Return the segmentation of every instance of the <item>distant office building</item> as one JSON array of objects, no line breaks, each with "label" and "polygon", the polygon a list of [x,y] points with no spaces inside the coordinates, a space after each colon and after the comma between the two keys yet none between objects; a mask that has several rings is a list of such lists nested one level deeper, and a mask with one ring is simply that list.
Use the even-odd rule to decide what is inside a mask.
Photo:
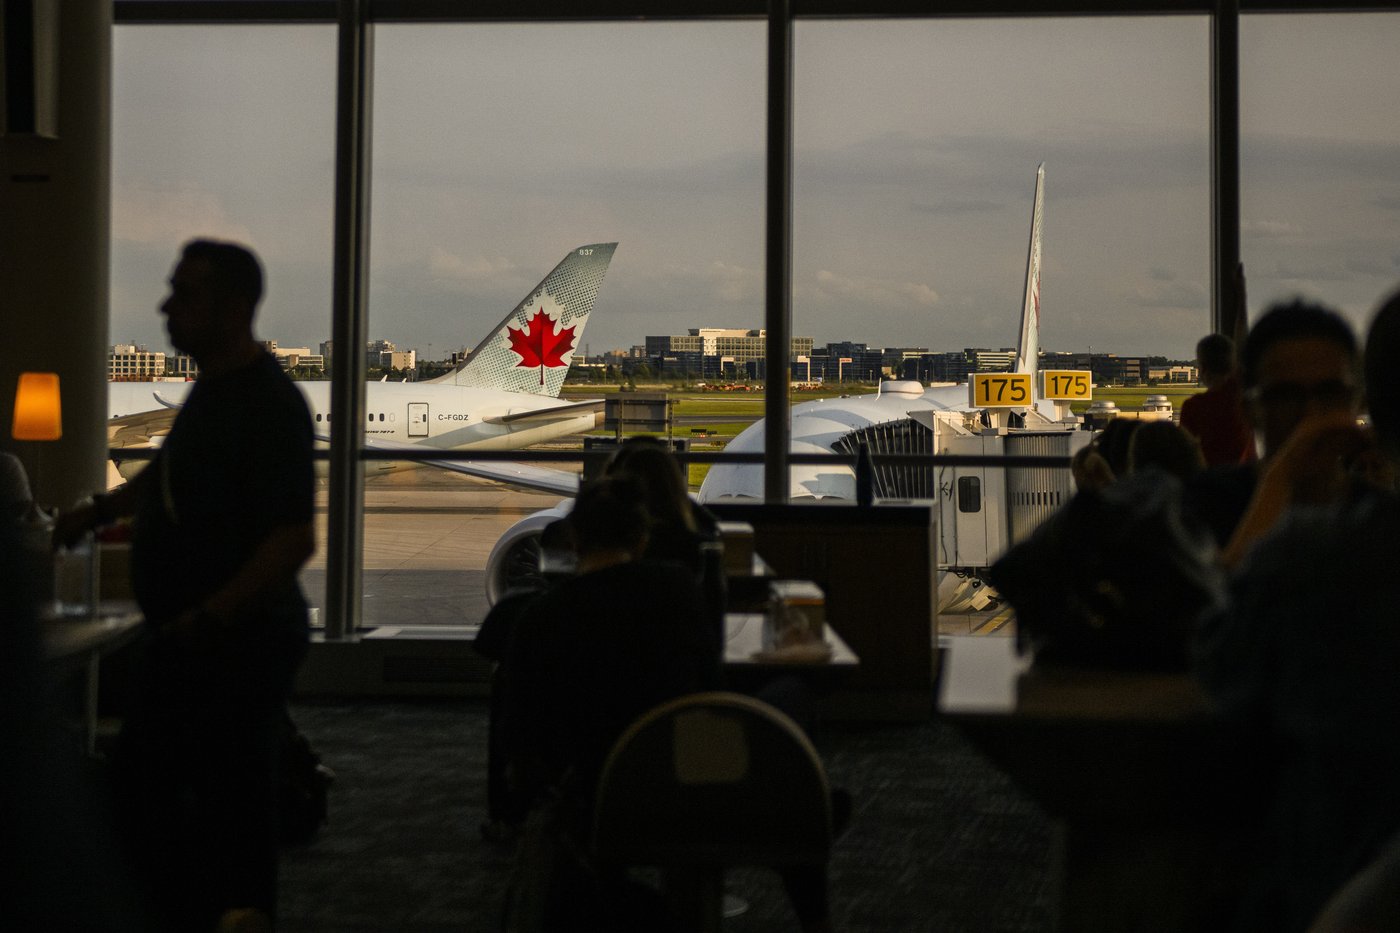
[{"label": "distant office building", "polygon": [[382,369],[409,370],[416,368],[416,350],[402,351],[392,350],[378,352],[377,356],[371,356],[370,361]]},{"label": "distant office building", "polygon": [[900,378],[909,364],[930,352],[928,347],[887,347],[883,349],[882,360],[882,370],[887,377]]},{"label": "distant office building", "polygon": [[294,370],[299,369],[325,372],[325,357],[320,354],[313,354],[308,347],[293,348],[287,347],[280,347],[276,340],[267,340],[262,342],[265,349],[275,357],[284,370]]},{"label": "distant office building", "polygon": [[[366,343],[366,362],[368,367],[401,370],[416,369],[417,363],[416,350],[400,351],[391,340],[373,340]],[[333,341],[327,340],[320,343],[320,357],[322,369],[334,364]],[[467,350],[451,354],[447,361],[454,365],[466,359],[468,355]],[[301,350],[297,353],[309,354],[309,350]]]},{"label": "distant office building", "polygon": [[1110,354],[1094,354],[1091,358],[1091,366],[1095,383],[1101,385],[1119,385],[1130,386],[1147,383],[1150,363],[1148,358],[1135,356],[1127,357]]},{"label": "distant office building", "polygon": [[144,381],[166,376],[166,354],[162,351],[151,351],[145,346],[127,344],[110,346],[108,362],[108,381]]},{"label": "distant office building", "polygon": [[196,379],[199,374],[199,369],[193,358],[186,354],[180,354],[167,358],[166,371],[168,376],[178,377],[186,379]]},{"label": "distant office building", "polygon": [[[741,368],[750,361],[766,359],[766,329],[691,328],[686,335],[648,336],[644,347],[645,356],[654,358],[673,356],[686,353],[697,353],[704,357],[729,357]],[[789,358],[810,354],[814,340],[809,337],[792,337]]]},{"label": "distant office building", "polygon": [[929,353],[905,360],[904,367],[905,377],[923,382],[965,383],[970,373],[1009,372],[1015,365],[1016,351],[1012,349],[991,350],[984,348],[966,348],[961,351]]},{"label": "distant office building", "polygon": [[871,348],[865,343],[850,341],[831,342],[812,355],[813,362],[822,361],[824,365],[823,381],[833,382],[864,382],[871,383],[880,381],[884,374],[884,349]]},{"label": "distant office building", "polygon": [[1016,350],[1011,348],[1003,348],[999,350],[979,349],[970,349],[964,349],[964,354],[968,356],[972,364],[972,371],[980,373],[1009,372],[1014,368],[1016,359]]},{"label": "distant office building", "polygon": [[1183,364],[1167,364],[1165,365],[1153,365],[1148,368],[1148,380],[1152,382],[1190,384],[1196,383],[1198,379],[1198,374],[1195,366]]},{"label": "distant office building", "polygon": [[1071,352],[1058,351],[1054,352],[1041,352],[1040,357],[1040,369],[1093,371],[1093,354],[1080,351]]},{"label": "distant office building", "polygon": [[704,373],[705,367],[704,362],[705,358],[699,351],[680,351],[666,353],[652,358],[654,372],[659,375],[663,374],[679,377],[699,377]]}]

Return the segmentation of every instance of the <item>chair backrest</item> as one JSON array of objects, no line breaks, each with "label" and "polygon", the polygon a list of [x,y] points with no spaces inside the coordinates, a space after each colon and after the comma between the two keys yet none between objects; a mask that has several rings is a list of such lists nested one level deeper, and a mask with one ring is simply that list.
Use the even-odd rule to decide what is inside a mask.
[{"label": "chair backrest", "polygon": [[688,695],[665,703],[642,716],[617,740],[603,769],[597,792],[593,844],[600,859],[623,865],[766,865],[825,864],[832,837],[829,791],[823,767],[814,749],[796,724],[774,708],[752,698],[733,693],[711,692]]}]

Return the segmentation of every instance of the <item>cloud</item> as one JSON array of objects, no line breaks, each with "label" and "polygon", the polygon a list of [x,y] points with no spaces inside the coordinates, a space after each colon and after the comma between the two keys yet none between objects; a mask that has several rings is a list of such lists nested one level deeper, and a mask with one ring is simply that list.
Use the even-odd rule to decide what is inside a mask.
[{"label": "cloud", "polygon": [[1280,262],[1274,268],[1272,277],[1279,280],[1293,282],[1337,282],[1344,281],[1350,278],[1340,267],[1323,265],[1305,266],[1290,266]]},{"label": "cloud", "polygon": [[761,293],[763,278],[762,270],[715,260],[704,270],[703,278],[708,280],[710,288],[724,301],[733,304],[741,303]]},{"label": "cloud", "polygon": [[1353,259],[1347,260],[1344,265],[1347,271],[1363,275],[1387,277],[1393,277],[1400,268],[1400,255],[1391,257],[1389,263],[1377,260]]},{"label": "cloud", "polygon": [[1390,210],[1400,210],[1400,195],[1379,195],[1373,201],[1373,205]]},{"label": "cloud", "polygon": [[1154,273],[1150,276],[1159,284],[1142,285],[1135,288],[1130,300],[1132,304],[1142,307],[1158,309],[1189,310],[1196,311],[1209,306],[1209,293],[1205,287],[1196,283],[1168,281],[1160,279]]},{"label": "cloud", "polygon": [[1241,233],[1246,237],[1262,239],[1298,236],[1303,233],[1302,228],[1296,224],[1284,221],[1268,220],[1243,220],[1241,224]]},{"label": "cloud", "polygon": [[717,260],[704,265],[685,263],[668,263],[656,274],[648,277],[645,288],[657,296],[656,301],[663,302],[665,307],[698,309],[712,304],[762,309],[764,272],[762,268]]},{"label": "cloud", "polygon": [[196,236],[233,240],[247,243],[253,240],[249,228],[230,219],[220,196],[191,183],[168,187],[118,183],[114,188],[112,210],[114,239],[130,243],[151,246],[177,245]]},{"label": "cloud", "polygon": [[514,276],[518,267],[511,259],[499,257],[494,259],[481,256],[464,258],[435,245],[430,248],[428,267],[432,277],[464,283],[475,283],[491,281],[501,278]]},{"label": "cloud", "polygon": [[1004,208],[1005,204],[989,200],[947,200],[935,203],[914,203],[909,206],[916,212],[937,215],[957,215],[998,211]]},{"label": "cloud", "polygon": [[924,283],[902,282],[891,282],[879,279],[859,277],[845,277],[826,270],[818,270],[815,279],[816,290],[826,297],[893,307],[907,307],[912,305],[930,308],[940,300],[937,291]]},{"label": "cloud", "polygon": [[1155,267],[1149,270],[1148,274],[1151,279],[1155,281],[1169,282],[1175,280],[1176,274],[1172,270],[1159,267]]}]

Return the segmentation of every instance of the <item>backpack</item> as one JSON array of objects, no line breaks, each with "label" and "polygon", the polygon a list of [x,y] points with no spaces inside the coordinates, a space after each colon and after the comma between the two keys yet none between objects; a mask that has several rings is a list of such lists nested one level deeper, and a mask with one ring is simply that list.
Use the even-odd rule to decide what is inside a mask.
[{"label": "backpack", "polygon": [[1098,490],[1084,489],[990,567],[989,580],[1016,610],[1018,649],[1046,662],[1108,669],[1184,670],[1188,667],[1190,641],[1200,618],[1223,607],[1226,596],[1225,578],[1211,534],[1183,510],[1181,482],[1165,472],[1149,468]]}]

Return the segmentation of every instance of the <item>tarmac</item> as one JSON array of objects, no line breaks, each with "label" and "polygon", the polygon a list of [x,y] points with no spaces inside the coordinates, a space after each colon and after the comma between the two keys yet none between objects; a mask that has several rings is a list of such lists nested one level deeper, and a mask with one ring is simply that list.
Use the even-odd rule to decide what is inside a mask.
[{"label": "tarmac", "polygon": [[[484,571],[491,548],[511,525],[533,512],[558,504],[559,494],[528,492],[430,467],[410,468],[365,479],[362,628],[385,626],[473,626],[479,624],[489,608],[484,591]],[[318,488],[316,518],[317,552],[301,575],[309,605],[317,611],[325,605],[326,488]]]},{"label": "tarmac", "polygon": [[[469,637],[489,609],[484,590],[485,566],[492,547],[512,524],[537,511],[556,505],[562,498],[556,493],[531,492],[430,467],[416,467],[367,477],[365,487],[362,630],[386,626],[454,629]],[[938,622],[938,635],[1012,636],[1016,630],[1010,606],[993,604],[984,611],[941,615]],[[302,574],[303,588],[313,612],[313,626],[324,604],[327,494],[324,484],[317,492],[317,552]]]}]

